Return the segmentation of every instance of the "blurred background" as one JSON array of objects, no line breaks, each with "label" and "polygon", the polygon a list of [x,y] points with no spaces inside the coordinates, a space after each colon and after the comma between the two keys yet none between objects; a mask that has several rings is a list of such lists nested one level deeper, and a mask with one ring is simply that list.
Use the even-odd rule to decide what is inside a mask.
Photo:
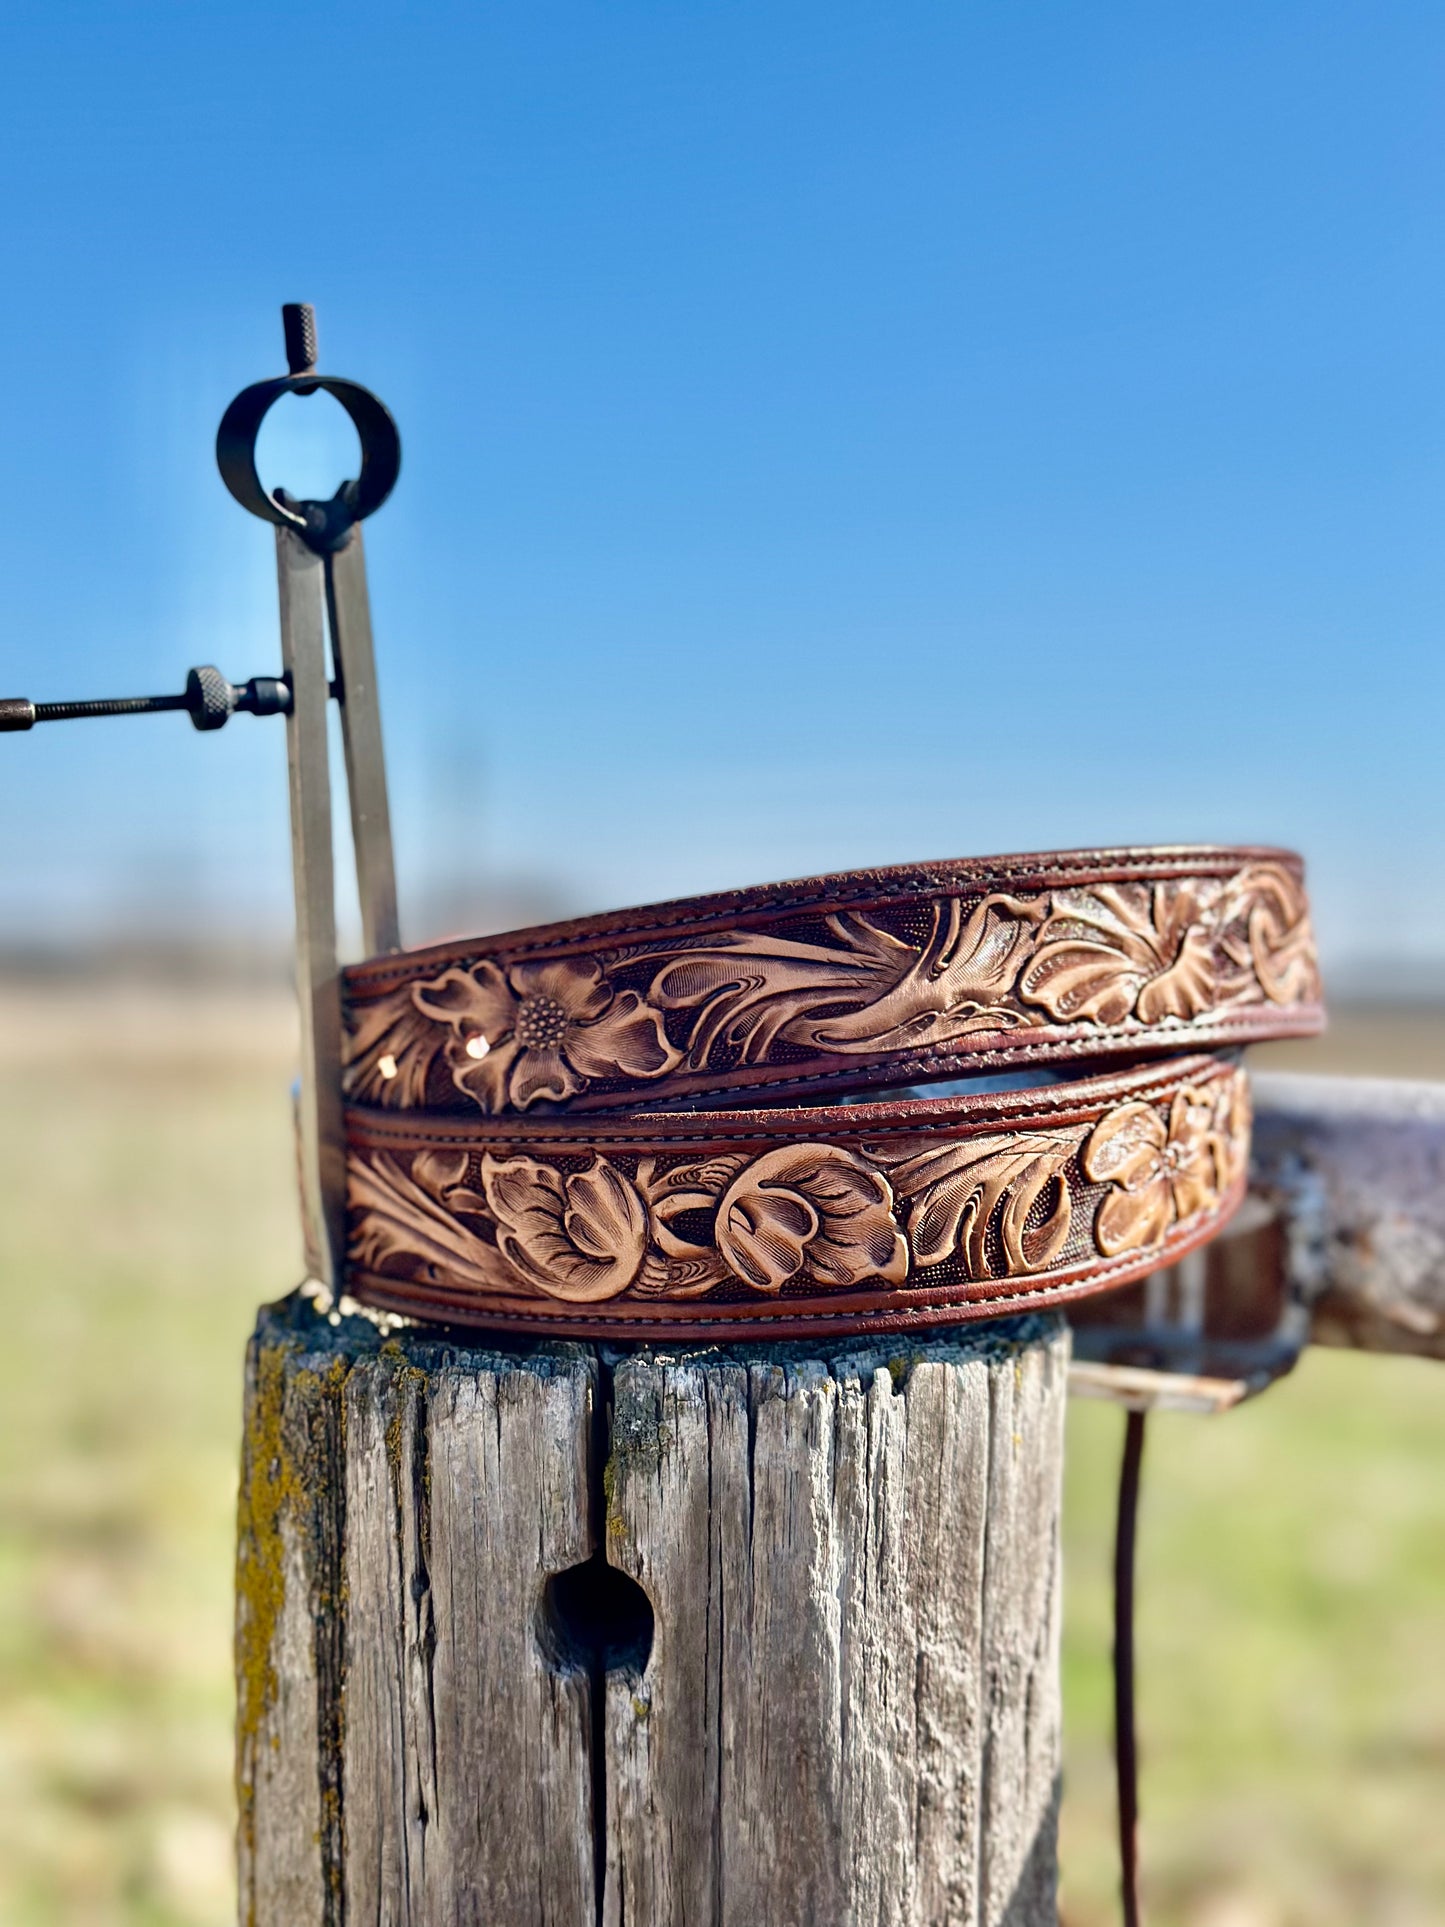
[{"label": "blurred background", "polygon": [[[1425,3],[940,6],[354,4],[342,10],[13,0],[0,22],[7,450],[0,472],[0,692],[39,700],[175,689],[195,661],[239,679],[278,668],[272,541],[221,488],[210,451],[225,402],[283,364],[278,304],[316,303],[323,368],[372,385],[400,418],[406,468],[367,541],[409,940],[861,863],[1130,840],[1279,840],[1307,853],[1337,1024],[1324,1042],[1262,1054],[1281,1065],[1445,1077],[1445,779],[1441,763],[1445,14]],[[298,1278],[287,1095],[294,1057],[283,732],[246,718],[208,738],[164,717],[7,737],[0,758],[0,1920],[22,1927],[207,1927],[230,1918],[229,1618],[240,1357],[254,1307]],[[1233,1417],[1155,1425],[1144,1502],[1142,1633],[1147,1886],[1157,1927],[1413,1927],[1445,1919],[1444,1380],[1425,1364],[1311,1354],[1294,1378]],[[1114,1919],[1105,1612],[1117,1414],[1072,1412],[1065,1920],[1082,1927]],[[353,431],[325,398],[277,408],[261,444],[264,480],[321,495],[356,468]]]}]

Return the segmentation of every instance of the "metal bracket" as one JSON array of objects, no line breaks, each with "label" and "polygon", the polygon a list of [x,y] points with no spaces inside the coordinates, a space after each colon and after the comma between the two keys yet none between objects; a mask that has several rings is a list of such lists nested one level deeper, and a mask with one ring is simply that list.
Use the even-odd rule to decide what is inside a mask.
[{"label": "metal bracket", "polygon": [[1072,1309],[1073,1353],[1069,1380],[1071,1395],[1106,1400],[1134,1412],[1158,1409],[1210,1414],[1224,1411],[1261,1392],[1293,1368],[1309,1338],[1309,1315],[1293,1290],[1278,1213],[1272,1203],[1252,1192],[1218,1238],[1169,1269],[1153,1273],[1139,1284]]}]

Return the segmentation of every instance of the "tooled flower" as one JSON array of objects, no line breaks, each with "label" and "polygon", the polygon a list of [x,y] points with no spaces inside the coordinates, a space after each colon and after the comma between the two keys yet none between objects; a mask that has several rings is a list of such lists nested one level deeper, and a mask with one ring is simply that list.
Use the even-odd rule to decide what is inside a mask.
[{"label": "tooled flower", "polygon": [[1113,1026],[1134,1015],[1149,1025],[1168,1019],[1187,1020],[1214,1006],[1220,994],[1213,945],[1218,922],[1219,886],[1211,880],[1159,883],[1150,891],[1138,886],[1101,886],[1092,890],[1062,890],[1053,892],[1050,916],[1039,933],[1039,943],[1017,982],[1021,995],[1063,1023],[1087,1019]]},{"label": "tooled flower", "polygon": [[755,1290],[774,1294],[801,1275],[816,1285],[843,1290],[868,1280],[895,1285],[903,1283],[910,1267],[907,1245],[895,1222],[893,1194],[887,1179],[850,1151],[827,1145],[789,1145],[761,1155],[737,1175],[719,1203],[714,1233],[718,1250],[730,1270]]},{"label": "tooled flower", "polygon": [[445,1051],[455,1085],[489,1113],[526,1109],[539,1099],[561,1101],[576,1095],[590,1078],[654,1078],[674,1069],[681,1055],[667,1040],[661,1015],[632,990],[614,992],[594,958],[511,964],[505,971],[486,959],[467,969],[454,968],[411,989],[414,1003],[423,1014],[452,1028]]},{"label": "tooled flower", "polygon": [[[804,1282],[816,1288],[846,1290],[868,1282],[902,1285],[909,1271],[908,1246],[896,1222],[893,1193],[887,1179],[852,1152],[830,1145],[804,1144],[781,1146],[750,1161],[727,1155],[659,1171],[653,1158],[641,1159],[632,1186],[646,1205],[651,1242],[634,1282],[639,1295],[689,1299],[740,1281],[756,1292],[772,1295]],[[700,1242],[677,1231],[696,1212],[711,1219]]]},{"label": "tooled flower", "polygon": [[1095,1127],[1082,1153],[1082,1167],[1089,1180],[1112,1186],[1100,1205],[1094,1226],[1097,1245],[1106,1258],[1160,1242],[1173,1224],[1216,1206],[1237,1178],[1247,1151],[1248,1111],[1243,1078],[1236,1076],[1222,1092],[1186,1087],[1174,1096],[1167,1125],[1154,1106],[1137,1102],[1115,1107]]},{"label": "tooled flower", "polygon": [[587,1170],[568,1174],[524,1156],[500,1160],[487,1153],[481,1162],[485,1200],[496,1225],[498,1249],[524,1280],[548,1296],[576,1303],[600,1302],[615,1297],[632,1283],[641,1265],[648,1238],[648,1212],[632,1183],[604,1157],[595,1154]]},{"label": "tooled flower", "polygon": [[[869,1281],[901,1285],[910,1268],[906,1242],[895,1221],[893,1195],[888,1180],[852,1152],[827,1145],[786,1145],[739,1167],[740,1160],[725,1157],[660,1173],[647,1157],[630,1178],[599,1153],[583,1171],[568,1173],[524,1155],[481,1158],[481,1193],[466,1185],[467,1158],[430,1152],[424,1179],[455,1212],[488,1214],[495,1225],[496,1249],[520,1280],[546,1295],[574,1302],[601,1302],[635,1287],[644,1294],[687,1298],[739,1280],[760,1293],[775,1294],[796,1281],[841,1290]],[[715,1213],[706,1242],[696,1243],[675,1234],[673,1222],[698,1208]]]}]

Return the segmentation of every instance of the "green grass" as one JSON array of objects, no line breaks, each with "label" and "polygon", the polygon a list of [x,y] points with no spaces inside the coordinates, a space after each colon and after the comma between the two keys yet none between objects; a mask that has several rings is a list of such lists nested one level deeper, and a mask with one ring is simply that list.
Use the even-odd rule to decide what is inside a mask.
[{"label": "green grass", "polygon": [[[0,1019],[0,1313],[0,1919],[10,1927],[198,1927],[231,1919],[230,1596],[241,1353],[256,1301],[289,1288],[300,1263],[289,1205],[288,1031],[284,1013],[257,1002],[251,1027],[221,1006],[129,1012],[12,997]],[[165,1048],[166,1030],[198,1039],[189,1056]]]},{"label": "green grass", "polygon": [[[285,1005],[253,997],[138,1006],[8,992],[0,998],[0,1920],[8,1927],[209,1927],[230,1920],[230,1586],[241,1353],[256,1303],[287,1290],[298,1272],[288,1104],[290,1033]],[[1209,1421],[1167,1416],[1151,1422],[1142,1524],[1141,1604],[1144,1849],[1151,1927],[1424,1927],[1445,1919],[1445,1366],[1313,1353],[1295,1376],[1243,1411]],[[1077,1403],[1071,1410],[1067,1516],[1065,1920],[1074,1927],[1115,1921],[1109,1724],[1107,1583],[1120,1417]]]},{"label": "green grass", "polygon": [[[1144,1855],[1151,1922],[1220,1927],[1420,1927],[1445,1920],[1445,1663],[1445,1365],[1312,1351],[1292,1377],[1252,1404],[1213,1420],[1159,1415],[1149,1423],[1139,1586]],[[1070,1410],[1067,1503],[1065,1900],[1070,1927],[1115,1920],[1108,1664],[1112,1505],[1122,1418],[1079,1401]]]}]

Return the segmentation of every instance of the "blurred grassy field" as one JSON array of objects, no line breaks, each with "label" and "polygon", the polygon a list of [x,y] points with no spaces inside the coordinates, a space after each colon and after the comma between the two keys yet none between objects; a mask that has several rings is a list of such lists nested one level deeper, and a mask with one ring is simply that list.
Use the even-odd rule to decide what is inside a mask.
[{"label": "blurred grassy field", "polygon": [[[283,995],[0,990],[0,1764],[0,1920],[8,1927],[205,1927],[230,1920],[230,1570],[241,1353],[256,1302],[287,1290],[298,1273],[288,1112],[293,1020]],[[1145,1855],[1152,1927],[1436,1927],[1445,1908],[1445,1367],[1313,1353],[1298,1373],[1255,1405],[1216,1421],[1160,1417],[1151,1427],[1143,1520],[1141,1609]],[[1107,1574],[1120,1416],[1083,1403],[1072,1408],[1067,1521],[1065,1920],[1073,1927],[1115,1920],[1109,1727]],[[1445,1021],[1386,1014],[1342,1021],[1327,1044],[1261,1053],[1281,1065],[1445,1077]]]}]

